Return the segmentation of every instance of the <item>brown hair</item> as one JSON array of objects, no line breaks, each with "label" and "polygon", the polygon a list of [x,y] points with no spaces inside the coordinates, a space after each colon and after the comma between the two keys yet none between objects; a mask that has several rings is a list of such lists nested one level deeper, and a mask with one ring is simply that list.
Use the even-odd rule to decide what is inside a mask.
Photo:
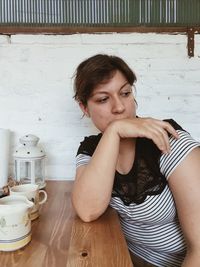
[{"label": "brown hair", "polygon": [[87,104],[87,102],[91,95],[95,87],[100,84],[105,83],[112,77],[114,72],[118,70],[125,76],[130,85],[133,85],[136,80],[136,77],[134,73],[124,61],[120,58],[116,56],[102,54],[98,54],[91,57],[82,62],[77,68],[75,75],[74,86],[74,93],[75,91],[74,97],[76,101],[81,102],[85,107]]}]

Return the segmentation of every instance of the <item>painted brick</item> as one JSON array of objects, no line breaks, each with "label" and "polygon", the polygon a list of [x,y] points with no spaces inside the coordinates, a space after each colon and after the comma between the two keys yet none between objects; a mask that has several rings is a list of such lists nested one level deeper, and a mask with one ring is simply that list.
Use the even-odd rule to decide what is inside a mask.
[{"label": "painted brick", "polygon": [[15,149],[19,145],[18,138],[30,132],[40,137],[40,144],[47,154],[46,167],[46,178],[51,179],[73,179],[75,171],[75,157],[77,149],[84,136],[98,132],[87,117],[82,118],[82,113],[73,99],[73,75],[78,64],[84,59],[92,55],[99,53],[115,54],[124,58],[136,73],[138,80],[136,84],[138,107],[137,112],[139,116],[150,116],[160,118],[173,118],[190,132],[194,138],[200,140],[200,129],[199,125],[200,117],[199,105],[200,101],[200,35],[195,34],[195,58],[187,58],[187,36],[183,34],[167,34],[112,33],[108,34],[90,34],[58,35],[13,35],[9,37],[5,35],[0,35],[0,128],[8,128],[12,131],[11,140],[10,165],[9,173],[13,176],[13,159],[12,155]]},{"label": "painted brick", "polygon": [[5,35],[0,35],[0,45],[4,44],[8,44],[10,41],[10,40],[9,36]]}]

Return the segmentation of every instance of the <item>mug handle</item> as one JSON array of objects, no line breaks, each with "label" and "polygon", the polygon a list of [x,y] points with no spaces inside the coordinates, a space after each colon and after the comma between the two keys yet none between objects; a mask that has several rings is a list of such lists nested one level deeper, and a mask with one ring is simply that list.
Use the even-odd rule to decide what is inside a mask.
[{"label": "mug handle", "polygon": [[47,195],[46,191],[42,190],[39,190],[39,199],[40,199],[40,195],[44,195],[43,196],[42,200],[40,200],[39,201],[39,205],[40,205],[46,202],[47,200]]}]

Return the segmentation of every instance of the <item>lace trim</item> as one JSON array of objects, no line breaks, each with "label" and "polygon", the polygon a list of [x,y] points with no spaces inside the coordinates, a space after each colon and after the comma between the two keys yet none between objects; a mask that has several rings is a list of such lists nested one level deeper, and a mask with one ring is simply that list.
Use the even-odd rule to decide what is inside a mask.
[{"label": "lace trim", "polygon": [[[164,189],[167,183],[166,179],[160,172],[159,164],[160,154],[154,146],[154,152],[152,152],[152,149],[146,151],[146,154],[143,154],[141,149],[141,142],[138,143],[136,150],[136,157],[132,168],[130,172],[126,175],[121,175],[120,173],[116,172],[114,184],[113,188],[112,197],[119,197],[123,201],[125,205],[129,205],[133,202],[137,204],[140,204],[145,201],[146,197],[149,195],[157,195],[161,193]],[[156,158],[152,158],[152,155],[155,155],[155,152],[157,152]]]}]

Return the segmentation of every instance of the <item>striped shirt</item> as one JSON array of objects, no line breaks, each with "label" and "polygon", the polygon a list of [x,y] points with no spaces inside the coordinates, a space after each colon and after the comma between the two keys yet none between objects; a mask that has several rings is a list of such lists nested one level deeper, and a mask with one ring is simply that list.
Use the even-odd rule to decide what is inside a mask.
[{"label": "striped shirt", "polygon": [[[119,197],[112,197],[110,201],[110,206],[117,210],[119,215],[122,228],[129,248],[133,253],[154,265],[160,267],[180,267],[185,255],[186,249],[185,243],[178,219],[173,196],[167,184],[161,194],[150,196],[148,195],[143,203],[139,204],[132,203],[129,205],[125,205]],[[189,153],[193,149],[200,146],[200,144],[194,140],[192,138],[188,133],[182,130],[177,130],[180,137],[179,139],[170,138],[171,154],[162,154],[160,158],[160,168],[161,172],[167,179],[179,164]],[[90,161],[91,156],[82,153],[77,155],[77,167],[86,164]]]}]

